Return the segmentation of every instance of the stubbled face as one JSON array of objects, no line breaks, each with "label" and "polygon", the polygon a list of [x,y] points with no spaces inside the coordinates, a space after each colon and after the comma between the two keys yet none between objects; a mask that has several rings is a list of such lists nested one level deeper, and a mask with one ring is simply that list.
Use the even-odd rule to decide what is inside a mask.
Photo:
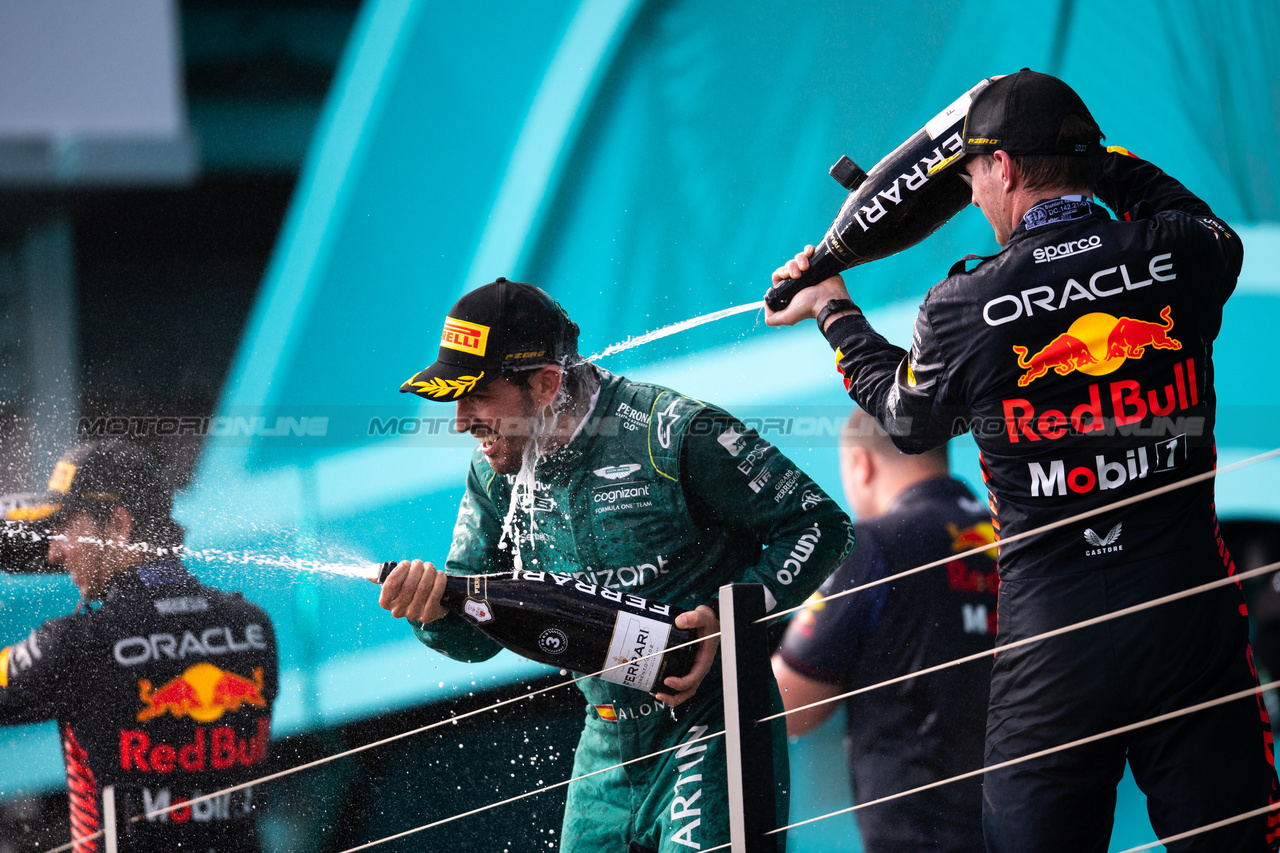
[{"label": "stubbled face", "polygon": [[965,162],[964,168],[968,175],[972,191],[972,203],[981,210],[993,229],[997,242],[1002,246],[1008,241],[1011,231],[1006,209],[1006,200],[999,168],[991,157],[983,156],[974,156]]},{"label": "stubbled face", "polygon": [[500,474],[510,474],[520,470],[525,449],[533,439],[537,417],[537,411],[530,388],[514,385],[505,378],[500,378],[481,389],[459,400],[456,405],[456,429],[460,432],[468,432],[480,442],[480,448],[494,471]]},{"label": "stubbled face", "polygon": [[64,567],[86,601],[98,600],[114,571],[116,561],[112,559],[112,548],[103,542],[105,534],[86,512],[77,512],[66,521],[55,527],[49,545],[49,562]]}]

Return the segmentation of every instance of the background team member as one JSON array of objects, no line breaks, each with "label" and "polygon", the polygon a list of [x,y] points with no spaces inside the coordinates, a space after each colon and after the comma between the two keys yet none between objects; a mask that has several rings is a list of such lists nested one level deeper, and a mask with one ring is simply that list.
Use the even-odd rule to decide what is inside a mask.
[{"label": "background team member", "polygon": [[[74,614],[46,622],[20,642],[0,650],[0,724],[57,719],[67,773],[73,842],[102,830],[102,787],[115,784],[117,808],[125,817],[139,815],[252,779],[267,757],[271,707],[278,688],[275,635],[264,611],[240,597],[201,585],[173,555],[183,539],[183,529],[170,518],[170,496],[160,483],[155,459],[137,447],[118,441],[78,444],[58,461],[48,485],[48,500],[56,512],[48,559],[68,572],[84,598]],[[197,850],[201,853],[257,850],[252,788],[182,808],[153,820],[128,823],[131,851]],[[102,850],[100,839],[79,844],[76,851]]]},{"label": "background team member", "polygon": [[[790,710],[993,647],[997,591],[995,549],[840,598],[825,601],[825,596],[881,579],[995,541],[989,515],[964,484],[949,476],[946,446],[915,456],[902,454],[869,415],[859,409],[853,412],[841,435],[840,454],[844,491],[856,517],[857,548],[792,620],[772,663],[786,709]],[[855,802],[864,803],[982,767],[990,660],[967,664],[846,699],[848,759]],[[856,812],[864,847],[870,853],[983,850],[981,777],[967,780]],[[832,702],[786,716],[789,735],[803,735],[823,723],[838,706]]]},{"label": "background team member", "polygon": [[[840,508],[777,450],[725,412],[660,387],[626,380],[595,367],[577,354],[578,328],[548,295],[533,286],[500,279],[461,298],[449,312],[437,361],[402,386],[428,399],[457,404],[457,428],[478,438],[447,564],[450,573],[508,572],[518,558],[527,567],[561,573],[686,609],[676,624],[704,635],[718,631],[718,620],[708,605],[725,582],[762,583],[770,604],[799,605],[852,548],[852,527]],[[714,643],[706,642],[687,678],[668,677],[653,697],[595,677],[579,683],[589,702],[574,765],[575,777],[684,743],[678,750],[575,782],[569,789],[561,847],[562,851],[674,851],[712,847],[729,842],[723,738],[697,739],[723,730],[723,700]],[[395,616],[411,619],[420,640],[457,660],[484,661],[501,649],[439,603],[445,576],[430,564],[401,562],[382,586],[380,604]],[[778,816],[784,821],[788,806],[785,733],[774,726],[779,775]]]},{"label": "background team member", "polygon": [[[1078,95],[1059,79],[1025,70],[997,80],[975,97],[966,119],[963,150],[941,168],[963,168],[971,180],[973,203],[983,211],[1003,249],[971,270],[962,262],[925,296],[909,353],[888,344],[853,305],[839,275],[803,292],[787,310],[766,319],[777,326],[816,316],[838,359],[852,397],[894,433],[898,447],[917,452],[948,440],[958,416],[973,424],[1000,536],[1011,536],[1214,468],[1212,344],[1242,265],[1238,236],[1181,183],[1120,148],[1100,151],[1101,132]],[[997,655],[993,672],[986,742],[987,766],[1256,686],[1240,589],[1232,587]],[[1268,721],[1261,702],[1254,697],[985,775],[984,828],[990,851],[1105,851],[1126,755],[1159,837],[1190,830],[1275,802],[1276,783]],[[1218,534],[1211,480],[1001,547],[998,646],[1222,577],[1235,568]],[[1170,845],[1171,850],[1274,850],[1277,813]],[[774,274],[780,279],[808,266],[804,252]],[[1094,194],[1123,217],[1118,222],[1093,200]]]}]

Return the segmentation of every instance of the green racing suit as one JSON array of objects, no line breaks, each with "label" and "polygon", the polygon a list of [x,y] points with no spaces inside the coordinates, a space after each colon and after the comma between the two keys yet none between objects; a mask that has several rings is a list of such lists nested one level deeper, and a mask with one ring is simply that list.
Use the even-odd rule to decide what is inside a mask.
[{"label": "green racing suit", "polygon": [[[853,546],[852,524],[842,510],[802,471],[754,431],[721,410],[657,386],[633,382],[601,371],[602,383],[594,405],[574,437],[560,451],[538,461],[532,501],[518,507],[505,542],[502,533],[517,476],[497,476],[479,451],[473,457],[447,563],[448,573],[473,574],[510,571],[518,558],[525,569],[569,574],[608,589],[631,592],[685,610],[712,603],[721,584],[763,583],[769,607],[800,605],[843,560]],[[585,726],[575,755],[574,778],[612,767],[569,786],[561,851],[667,851],[704,849],[729,842],[724,747],[722,686],[718,663],[691,699],[672,710],[647,694],[595,677],[578,682],[588,701]],[[420,640],[451,658],[475,662],[494,656],[501,647],[452,612],[440,620],[414,628]],[[773,726],[779,826],[788,815],[786,727],[777,720]],[[620,768],[615,765],[679,745],[677,749]],[[772,701],[782,710],[775,684]]]}]

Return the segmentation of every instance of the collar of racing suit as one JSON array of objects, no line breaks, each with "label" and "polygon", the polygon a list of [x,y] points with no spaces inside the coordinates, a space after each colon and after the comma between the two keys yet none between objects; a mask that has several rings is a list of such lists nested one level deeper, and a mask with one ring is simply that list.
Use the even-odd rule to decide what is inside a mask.
[{"label": "collar of racing suit", "polygon": [[1028,232],[1051,224],[1075,221],[1088,218],[1111,219],[1109,212],[1086,195],[1064,195],[1039,201],[1024,214],[1020,223],[1010,234],[1009,243]]},{"label": "collar of racing suit", "polygon": [[152,560],[115,575],[107,584],[102,598],[105,600],[130,588],[140,588],[145,590],[195,582],[194,578],[177,559]]}]

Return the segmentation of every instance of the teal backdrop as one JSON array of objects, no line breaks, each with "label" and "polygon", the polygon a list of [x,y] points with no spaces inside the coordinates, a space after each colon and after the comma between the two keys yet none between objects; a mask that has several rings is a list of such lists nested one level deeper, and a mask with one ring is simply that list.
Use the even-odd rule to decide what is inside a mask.
[{"label": "teal backdrop", "polygon": [[[947,0],[842,3],[690,0],[495,0],[484,4],[368,0],[354,29],[191,487],[179,496],[177,514],[188,529],[192,568],[214,584],[240,589],[270,610],[282,641],[282,689],[274,724],[276,735],[307,731],[528,677],[544,668],[508,655],[472,668],[429,653],[376,604],[376,588],[334,568],[408,557],[444,560],[472,441],[449,434],[450,407],[397,394],[399,384],[434,358],[444,313],[461,294],[500,275],[550,290],[581,326],[583,353],[707,312],[760,299],[773,267],[823,234],[845,194],[825,171],[843,153],[868,168],[979,79],[1028,66],[1063,76],[1081,93],[1112,144],[1124,145],[1178,177],[1239,228],[1247,248],[1245,272],[1227,313],[1216,356],[1222,465],[1279,446],[1276,373],[1263,348],[1280,318],[1280,6],[1256,2]],[[669,385],[750,418],[833,495],[840,495],[833,429],[849,411],[828,348],[811,327],[778,331],[748,312],[600,360],[610,370]],[[920,247],[849,273],[850,290],[889,339],[905,344],[922,295],[959,256],[998,249],[980,212],[968,208]],[[795,745],[796,820],[848,805],[837,725]],[[1,797],[57,788],[62,775],[51,725],[0,731]],[[72,607],[76,595],[65,578],[8,578],[0,623],[7,640]],[[1276,462],[1224,475],[1217,488],[1221,516],[1280,518]],[[794,832],[792,850],[858,850],[850,815]],[[1126,782],[1114,849],[1150,840],[1139,792]],[[981,490],[972,440],[954,442],[956,472]]]}]

